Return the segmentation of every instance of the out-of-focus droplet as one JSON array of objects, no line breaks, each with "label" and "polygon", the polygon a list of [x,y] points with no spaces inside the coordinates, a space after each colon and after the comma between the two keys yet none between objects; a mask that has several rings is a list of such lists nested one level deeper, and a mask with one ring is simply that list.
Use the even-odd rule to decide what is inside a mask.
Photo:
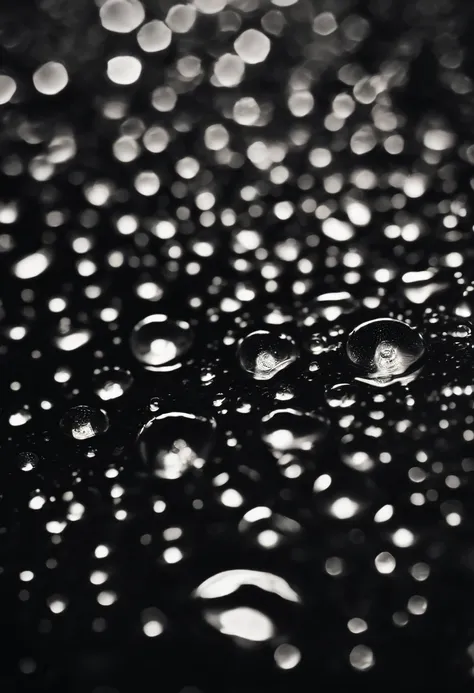
[{"label": "out-of-focus droplet", "polygon": [[247,569],[232,569],[213,575],[200,584],[193,593],[195,597],[202,599],[215,599],[233,594],[243,586],[254,586],[264,591],[278,596],[287,601],[297,603],[301,602],[301,596],[290,586],[288,582],[281,577],[272,573]]},{"label": "out-of-focus droplet", "polygon": [[31,471],[36,468],[39,461],[38,457],[35,453],[27,451],[29,452],[23,452],[19,453],[18,458],[18,463],[21,470],[26,472]]},{"label": "out-of-focus droplet", "polygon": [[100,9],[100,20],[103,28],[110,32],[121,33],[129,33],[138,27],[143,21],[145,17],[145,12],[143,6],[139,0],[106,0],[102,5]]},{"label": "out-of-focus droplet", "polygon": [[448,283],[438,278],[438,269],[432,268],[422,271],[412,271],[405,273],[402,277],[402,282],[405,295],[410,302],[420,305],[423,304],[433,295],[438,293],[448,287]]},{"label": "out-of-focus droplet", "polygon": [[64,433],[77,440],[85,440],[106,432],[109,427],[109,420],[107,415],[103,410],[85,405],[79,405],[71,408],[62,418],[60,422],[60,426]]},{"label": "out-of-focus droplet", "polygon": [[419,332],[402,321],[388,318],[380,318],[363,323],[357,327],[349,334],[346,345],[347,354],[351,362],[358,370],[360,374],[355,378],[361,381],[380,386],[384,386],[394,382],[408,382],[415,377],[421,364],[421,360],[425,352],[425,347],[423,339]]},{"label": "out-of-focus droplet", "polygon": [[274,455],[278,458],[287,453],[296,452],[311,452],[318,443],[325,437],[328,429],[328,423],[326,419],[312,414],[308,414],[294,409],[278,409],[262,418],[262,438]]},{"label": "out-of-focus droplet", "polygon": [[61,327],[59,332],[54,339],[56,346],[63,351],[67,352],[76,350],[86,344],[90,340],[92,335],[90,330],[86,329],[75,329],[71,327],[68,327],[63,329]]},{"label": "out-of-focus droplet", "polygon": [[253,29],[248,29],[239,36],[234,43],[234,49],[238,56],[247,64],[256,64],[264,61],[270,52],[271,44],[269,39],[263,32]]},{"label": "out-of-focus droplet", "polygon": [[0,77],[0,105],[4,105],[5,103],[9,102],[14,95],[16,91],[17,87],[15,80],[11,77],[7,75],[2,74]]},{"label": "out-of-focus droplet", "polygon": [[264,330],[259,330],[249,334],[240,341],[238,347],[238,358],[243,369],[249,373],[257,380],[268,380],[295,361],[298,355],[298,350],[294,341],[289,335],[274,333]]},{"label": "out-of-focus droplet", "polygon": [[130,346],[133,354],[143,365],[152,370],[171,370],[180,366],[179,360],[191,347],[194,337],[193,332],[189,324],[184,321],[175,321],[162,314],[153,314],[140,321],[133,329],[130,339]]},{"label": "out-of-focus droplet", "polygon": [[271,639],[275,632],[275,627],[270,618],[261,612],[253,608],[243,606],[229,609],[223,609],[209,610],[205,612],[205,620],[223,634],[242,640],[254,642],[263,642]]},{"label": "out-of-focus droplet", "polygon": [[356,390],[352,384],[346,383],[341,383],[332,386],[326,390],[326,400],[331,407],[337,407],[344,408],[351,407],[357,401]]},{"label": "out-of-focus droplet", "polygon": [[202,467],[206,460],[212,447],[216,425],[215,420],[180,412],[169,412],[153,418],[145,424],[139,433],[137,441],[140,454],[143,460],[156,476],[163,479],[172,480],[180,478],[184,473],[192,468],[198,469]]},{"label": "out-of-focus droplet", "polygon": [[69,77],[65,67],[62,63],[51,61],[44,64],[37,69],[33,76],[33,82],[36,90],[42,94],[50,96],[55,95],[64,89],[68,83]]},{"label": "out-of-focus droplet", "polygon": [[129,371],[118,368],[107,368],[107,367],[95,372],[93,382],[94,390],[99,397],[105,401],[115,399],[120,397],[130,388],[133,383],[133,377]]},{"label": "out-of-focus droplet", "polygon": [[362,511],[363,507],[361,503],[355,499],[349,496],[341,496],[332,500],[328,505],[328,511],[331,516],[337,519],[342,520],[350,519],[358,515]]},{"label": "out-of-focus droplet", "polygon": [[142,63],[138,58],[128,55],[120,55],[110,59],[107,64],[107,73],[108,77],[113,83],[125,86],[135,83],[140,77],[142,69]]},{"label": "out-of-focus droplet", "polygon": [[30,279],[38,276],[46,270],[50,264],[52,258],[44,251],[41,250],[30,255],[24,257],[13,266],[13,273],[20,279]]},{"label": "out-of-focus droplet", "polygon": [[345,291],[333,292],[322,294],[312,300],[308,308],[309,316],[322,317],[329,321],[336,321],[341,315],[350,313],[356,310],[357,306],[357,301],[349,292]]}]

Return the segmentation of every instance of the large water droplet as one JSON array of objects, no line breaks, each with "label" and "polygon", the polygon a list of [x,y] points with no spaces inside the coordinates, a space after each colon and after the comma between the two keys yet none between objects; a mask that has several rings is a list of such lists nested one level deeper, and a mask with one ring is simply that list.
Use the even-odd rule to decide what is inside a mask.
[{"label": "large water droplet", "polygon": [[259,330],[249,334],[239,342],[238,351],[238,356],[241,366],[257,380],[268,380],[295,361],[298,355],[298,350],[294,341],[290,336],[271,332],[264,330]]},{"label": "large water droplet", "polygon": [[290,409],[278,409],[262,418],[262,436],[264,441],[269,447],[272,453],[278,458],[285,454],[295,452],[311,452],[317,443],[323,439],[328,429],[328,422],[324,418]]},{"label": "large water droplet", "polygon": [[133,384],[133,377],[129,371],[117,368],[106,368],[96,371],[94,375],[94,390],[99,397],[105,401],[115,399],[122,396]]},{"label": "large water droplet", "polygon": [[142,458],[158,477],[170,480],[179,478],[189,469],[202,467],[212,447],[216,425],[214,420],[187,413],[177,412],[169,412],[153,418],[144,425],[138,436],[138,446]]},{"label": "large water droplet", "polygon": [[346,347],[347,354],[353,365],[357,367],[359,374],[356,379],[361,381],[379,386],[384,386],[394,382],[408,383],[416,376],[421,365],[421,359],[425,352],[425,347],[423,339],[419,332],[402,321],[388,318],[380,318],[363,323],[354,329],[348,336]]},{"label": "large water droplet", "polygon": [[67,435],[77,440],[85,440],[107,431],[109,427],[109,420],[107,415],[103,410],[83,405],[78,405],[70,409],[62,418],[60,422],[60,426]]},{"label": "large water droplet", "polygon": [[153,314],[140,321],[133,329],[130,339],[131,350],[134,355],[143,365],[152,370],[173,370],[181,365],[178,361],[189,349],[193,342],[193,332],[189,324],[184,321],[175,321],[162,314]]}]

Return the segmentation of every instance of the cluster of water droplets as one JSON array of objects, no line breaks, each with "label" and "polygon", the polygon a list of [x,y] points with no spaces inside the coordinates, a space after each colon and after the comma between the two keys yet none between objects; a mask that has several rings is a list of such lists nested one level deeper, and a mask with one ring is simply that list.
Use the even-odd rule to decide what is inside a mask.
[{"label": "cluster of water droplets", "polygon": [[[154,5],[136,0],[104,0],[87,9],[50,1],[15,22],[15,8],[1,33],[0,106],[5,145],[0,152],[0,264],[4,285],[0,305],[0,430],[4,551],[0,573],[14,585],[15,621],[20,629],[16,688],[56,685],[81,689],[125,693],[173,675],[177,692],[207,691],[206,668],[224,690],[232,679],[242,691],[260,676],[266,688],[305,687],[307,675],[327,688],[353,688],[361,671],[378,685],[415,683],[422,690],[431,660],[444,661],[448,673],[470,675],[473,657],[470,589],[474,558],[466,533],[472,521],[473,362],[471,245],[474,144],[470,127],[474,78],[466,57],[470,39],[446,3],[333,3],[323,7],[297,0],[248,1],[202,0]],[[466,586],[461,606],[444,613],[455,580]],[[453,633],[454,644],[429,639],[433,631]],[[430,644],[429,656],[410,646],[415,637]],[[169,651],[183,658],[178,672]]]}]

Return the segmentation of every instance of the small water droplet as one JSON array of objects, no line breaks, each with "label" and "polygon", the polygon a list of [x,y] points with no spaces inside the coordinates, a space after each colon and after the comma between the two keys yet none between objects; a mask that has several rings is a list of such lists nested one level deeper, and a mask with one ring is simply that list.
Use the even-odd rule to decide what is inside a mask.
[{"label": "small water droplet", "polygon": [[361,324],[350,333],[347,340],[346,351],[351,363],[359,369],[360,374],[356,379],[362,382],[383,386],[396,382],[407,383],[417,375],[421,359],[425,352],[424,342],[419,332],[402,321],[388,318],[379,318]]},{"label": "small water droplet", "polygon": [[471,327],[467,324],[460,323],[452,327],[449,331],[449,335],[456,339],[466,339],[470,337],[472,333]]},{"label": "small water droplet", "polygon": [[262,418],[262,436],[264,441],[269,447],[272,453],[278,458],[289,452],[311,452],[317,443],[323,439],[328,429],[328,423],[326,419],[312,414],[308,414],[294,409],[278,409]]},{"label": "small water droplet", "polygon": [[133,329],[130,339],[130,346],[133,354],[143,365],[152,370],[172,370],[180,366],[179,360],[190,348],[193,342],[194,335],[190,325],[184,321],[175,321],[162,314],[153,314],[140,321]]},{"label": "small water droplet", "polygon": [[249,373],[257,380],[268,380],[295,361],[298,355],[298,351],[294,341],[289,335],[274,333],[264,330],[259,330],[249,334],[239,342],[238,351],[238,358],[243,369]]},{"label": "small water droplet", "polygon": [[69,436],[77,440],[85,440],[106,432],[109,427],[109,420],[107,415],[103,410],[83,405],[79,405],[71,408],[62,418],[60,422],[61,429]]},{"label": "small water droplet", "polygon": [[212,447],[216,425],[214,420],[187,413],[177,412],[169,412],[153,418],[145,424],[139,433],[137,441],[141,456],[146,465],[152,469],[154,474],[161,478],[170,480],[180,478],[188,469],[202,467]]},{"label": "small water droplet", "polygon": [[18,460],[19,466],[21,470],[26,472],[31,471],[36,468],[39,461],[38,457],[35,453],[31,452],[21,452],[18,456]]},{"label": "small water droplet", "polygon": [[110,368],[106,367],[94,373],[94,390],[99,397],[104,401],[115,399],[120,397],[130,388],[133,383],[133,377],[129,371],[117,368]]},{"label": "small water droplet", "polygon": [[152,397],[149,403],[149,407],[150,411],[155,412],[159,410],[160,406],[160,401],[158,397]]},{"label": "small water droplet", "polygon": [[330,387],[326,392],[326,400],[331,407],[339,407],[344,408],[351,407],[356,401],[357,397],[355,387],[351,384],[345,383],[341,383]]}]

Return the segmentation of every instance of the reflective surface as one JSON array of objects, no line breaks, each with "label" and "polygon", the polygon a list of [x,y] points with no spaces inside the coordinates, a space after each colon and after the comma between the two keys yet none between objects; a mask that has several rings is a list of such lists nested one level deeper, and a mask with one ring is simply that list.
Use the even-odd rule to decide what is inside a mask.
[{"label": "reflective surface", "polygon": [[187,693],[287,691],[466,690],[473,686],[474,653],[473,551],[474,485],[472,200],[474,183],[472,7],[447,0],[409,2],[197,0],[191,3],[127,0],[71,4],[57,1],[1,7],[0,303],[0,589],[4,636],[0,672],[1,692],[122,693],[153,690]]}]

